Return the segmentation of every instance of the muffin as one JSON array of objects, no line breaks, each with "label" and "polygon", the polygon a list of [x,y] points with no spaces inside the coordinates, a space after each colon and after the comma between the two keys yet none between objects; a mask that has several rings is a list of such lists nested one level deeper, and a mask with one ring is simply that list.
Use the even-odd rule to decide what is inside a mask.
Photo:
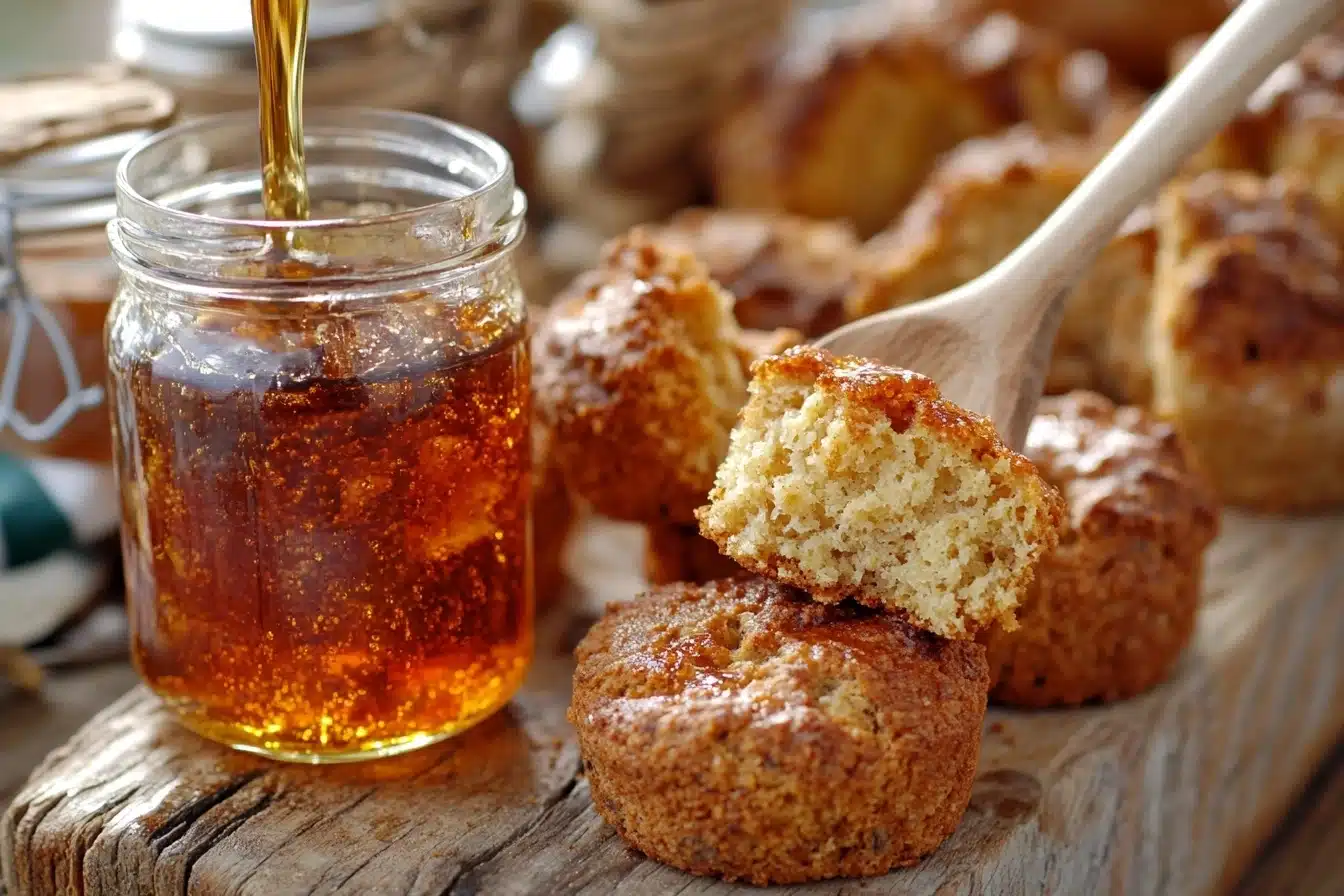
[{"label": "muffin", "polygon": [[[1244,170],[1266,175],[1285,174],[1301,180],[1324,206],[1337,228],[1344,224],[1344,39],[1332,33],[1314,37],[1292,60],[1280,66],[1252,96],[1245,111],[1229,124],[1186,168],[1191,175],[1214,170]],[[1178,69],[1193,52],[1199,41],[1193,41],[1180,49],[1172,65]]]},{"label": "muffin", "polygon": [[612,605],[579,645],[570,718],[577,732],[594,807],[626,842],[655,859],[689,872],[764,885],[881,874],[929,854],[954,831],[969,802],[989,684],[983,648],[972,642],[950,642],[910,627],[893,617],[849,603],[827,607],[777,583],[756,578],[663,587],[630,603]]},{"label": "muffin", "polygon": [[[1254,99],[1263,110],[1258,115],[1271,121],[1264,169],[1269,173],[1289,173],[1303,180],[1323,205],[1337,228],[1344,223],[1344,41],[1332,34],[1314,38],[1293,61],[1280,68]],[[1252,115],[1258,111],[1253,105]]]},{"label": "muffin", "polygon": [[888,224],[912,197],[940,155],[968,138],[989,134],[1018,122],[1029,122],[1048,133],[1087,133],[1103,115],[1118,90],[1100,56],[1079,55],[1049,36],[1001,15],[964,26],[935,17],[920,20],[885,9],[877,16],[854,15],[846,31],[804,41],[753,80],[727,111],[710,142],[711,167],[718,204],[731,207],[781,210],[820,219],[846,219],[866,238]]},{"label": "muffin", "polygon": [[850,294],[850,315],[860,317],[941,294],[971,280],[990,269],[1020,245],[1080,183],[1095,161],[1095,154],[1079,141],[1062,140],[1046,142],[1031,128],[1023,126],[997,136],[967,141],[942,159],[912,203],[893,226],[870,239],[865,251],[876,270],[871,280]]},{"label": "muffin", "polygon": [[690,523],[713,482],[714,473],[727,448],[728,435],[746,395],[738,328],[731,315],[732,300],[692,255],[661,246],[637,230],[607,246],[601,267],[580,277],[551,310],[538,335],[534,375],[539,416],[554,430],[554,455],[570,489],[600,513],[615,519],[642,522]]},{"label": "muffin", "polygon": [[1153,370],[1154,409],[1173,423],[1224,502],[1262,510],[1307,510],[1344,502],[1344,254],[1321,205],[1306,187],[1275,178],[1266,180],[1247,173],[1209,172],[1192,181],[1168,187],[1158,208],[1158,257],[1148,347]]},{"label": "muffin", "polygon": [[1044,400],[1030,429],[1025,450],[1045,479],[1062,491],[1068,508],[1060,544],[1040,562],[1035,579],[1017,611],[1019,627],[1010,633],[995,629],[982,635],[990,665],[992,699],[1005,704],[1037,708],[1119,700],[1142,693],[1166,678],[1193,635],[1200,594],[1203,553],[1217,531],[1218,511],[1210,487],[1191,467],[1176,431],[1135,407],[1119,407],[1096,393],[1080,392]]},{"label": "muffin", "polygon": [[[535,413],[531,429],[534,592],[538,611],[542,611],[554,604],[562,592],[566,578],[563,568],[564,555],[576,522],[577,510],[565,484],[553,451],[553,432]],[[544,307],[529,302],[530,336],[533,354],[537,351],[537,328],[546,315]],[[536,390],[534,381],[532,401],[536,403]]]},{"label": "muffin", "polygon": [[1041,555],[1055,546],[1063,511],[1061,496],[1042,480],[1031,463],[1005,446],[990,422],[945,400],[932,380],[918,374],[808,348],[797,348],[754,364],[749,396],[707,505],[698,512],[702,532],[743,567],[805,590],[824,603],[849,598],[902,613],[913,623],[945,638],[967,638],[995,622],[1012,629],[1014,610]]},{"label": "muffin", "polygon": [[838,222],[817,221],[780,213],[696,208],[683,211],[652,232],[658,240],[694,254],[705,263],[711,276],[735,296],[734,313],[741,327],[766,331],[787,327],[810,337],[824,334],[845,322],[844,299],[854,284],[862,250],[851,228]]},{"label": "muffin", "polygon": [[1232,4],[1227,0],[1088,0],[1084,2],[1061,2],[1057,0],[952,0],[952,5],[970,13],[994,10],[1008,12],[1023,20],[1053,31],[1074,44],[1099,49],[1128,77],[1143,84],[1158,88],[1163,82],[1169,52],[1185,37],[1212,31],[1222,22]]},{"label": "muffin", "polygon": [[[1082,181],[1100,154],[1091,142],[1067,138],[1044,139],[1025,125],[992,137],[970,140],[946,156],[896,224],[867,242],[865,275],[847,299],[850,316],[861,317],[947,292],[990,270],[1026,240]],[[1145,401],[1148,393],[1146,360],[1142,352],[1142,329],[1150,304],[1155,237],[1149,211],[1134,214],[1103,251],[1068,300],[1047,377],[1046,390],[1055,394],[1081,388],[1099,389],[1122,400]]]},{"label": "muffin", "polygon": [[651,585],[662,585],[680,582],[699,583],[745,575],[746,571],[734,561],[723,554],[716,543],[702,536],[696,526],[653,524],[647,527],[644,563],[645,578]]}]

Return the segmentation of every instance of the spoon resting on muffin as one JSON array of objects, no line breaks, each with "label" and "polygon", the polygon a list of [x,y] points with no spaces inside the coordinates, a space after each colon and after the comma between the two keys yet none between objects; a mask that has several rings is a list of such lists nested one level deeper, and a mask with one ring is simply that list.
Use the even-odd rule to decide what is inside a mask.
[{"label": "spoon resting on muffin", "polygon": [[1183,70],[1149,105],[1133,126],[1073,192],[1027,241],[989,272],[946,294],[853,322],[816,341],[817,345],[837,354],[871,358],[922,373],[938,383],[945,397],[994,421],[1005,443],[1020,452],[1040,395],[1068,293],[1127,216],[1150,196],[1242,109],[1248,98],[1270,73],[1331,22],[1344,4],[1344,0],[1245,0]]}]

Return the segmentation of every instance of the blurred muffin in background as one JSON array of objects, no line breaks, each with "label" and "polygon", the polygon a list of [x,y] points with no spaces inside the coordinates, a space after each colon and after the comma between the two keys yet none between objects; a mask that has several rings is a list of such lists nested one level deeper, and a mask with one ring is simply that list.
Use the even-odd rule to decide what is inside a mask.
[{"label": "blurred muffin in background", "polygon": [[[1024,241],[1083,179],[1101,153],[1092,142],[1065,136],[1046,141],[1030,126],[1020,126],[997,136],[967,141],[944,157],[903,215],[891,227],[871,239],[866,246],[866,272],[847,300],[849,315],[860,317],[947,292],[988,271]],[[1105,249],[1069,299],[1047,380],[1048,392],[1095,388],[1123,401],[1147,401],[1149,378],[1140,340],[1150,303],[1154,243],[1149,216],[1135,214]]]},{"label": "blurred muffin in background", "polygon": [[801,41],[748,81],[710,138],[711,169],[717,200],[726,207],[777,209],[821,219],[845,219],[864,237],[888,225],[914,194],[941,154],[969,138],[993,133],[1019,122],[1030,122],[1046,135],[1090,132],[1117,102],[1129,102],[1134,93],[1116,81],[1100,54],[1078,51],[1049,34],[999,14],[968,24],[942,17],[893,14],[884,7],[877,12],[848,17],[840,29]]},{"label": "blurred muffin in background", "polygon": [[1147,347],[1153,373],[1153,408],[1176,428],[1225,503],[1275,511],[1315,509],[1344,502],[1344,260],[1344,252],[1325,207],[1302,184],[1240,172],[1209,172],[1190,182],[1168,186],[1159,201],[1157,217],[1158,249],[1153,311],[1149,319]]},{"label": "blurred muffin in background", "polygon": [[1073,44],[1100,50],[1129,78],[1148,87],[1157,87],[1164,81],[1169,53],[1184,37],[1213,31],[1226,16],[1235,0],[950,0],[961,15],[973,15],[996,11],[1010,13],[1029,23],[1052,31]]},{"label": "blurred muffin in background", "polygon": [[734,312],[739,325],[755,330],[794,329],[808,336],[818,336],[835,328],[845,321],[844,297],[853,289],[861,260],[861,247],[850,227],[838,222],[816,221],[782,213],[694,208],[676,214],[664,225],[650,229],[658,240],[693,253],[706,264],[711,276],[735,296]]}]

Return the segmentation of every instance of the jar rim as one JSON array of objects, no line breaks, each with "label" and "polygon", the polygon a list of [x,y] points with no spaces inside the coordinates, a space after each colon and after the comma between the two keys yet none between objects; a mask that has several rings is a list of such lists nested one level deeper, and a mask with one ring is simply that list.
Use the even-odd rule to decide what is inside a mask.
[{"label": "jar rim", "polygon": [[[374,225],[390,225],[457,207],[493,192],[508,192],[506,207],[518,204],[513,200],[513,162],[503,146],[481,131],[416,112],[362,108],[304,110],[305,144],[328,129],[363,126],[365,130],[390,134],[410,123],[426,131],[425,136],[453,140],[488,157],[494,169],[486,181],[460,195],[380,214],[288,220],[225,216],[175,208],[146,195],[133,174],[134,167],[146,156],[175,143],[190,145],[193,138],[209,132],[246,123],[255,127],[256,113],[249,111],[235,111],[199,117],[169,127],[135,146],[121,158],[115,173],[119,217],[135,217],[135,211],[153,214],[161,225],[179,226],[184,233],[209,228],[235,232],[243,229],[255,234],[280,234]],[[445,166],[451,169],[453,164],[443,158]]]}]

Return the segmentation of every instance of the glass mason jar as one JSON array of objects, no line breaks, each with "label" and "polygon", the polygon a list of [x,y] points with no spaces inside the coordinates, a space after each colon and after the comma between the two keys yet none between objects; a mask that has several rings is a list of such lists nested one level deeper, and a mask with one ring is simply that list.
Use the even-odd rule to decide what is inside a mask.
[{"label": "glass mason jar", "polygon": [[[530,564],[530,376],[525,306],[511,255],[523,232],[524,205],[506,151],[479,132],[414,114],[354,110],[308,113],[305,140],[313,219],[297,223],[262,220],[255,115],[208,117],[168,130],[127,155],[117,173],[118,214],[108,231],[123,276],[108,321],[109,390],[123,518],[123,543],[133,656],[142,677],[194,731],[237,748],[295,761],[332,762],[399,753],[460,732],[505,704],[523,678],[531,656],[533,603]],[[193,155],[211,160],[194,175],[174,160]]]}]

